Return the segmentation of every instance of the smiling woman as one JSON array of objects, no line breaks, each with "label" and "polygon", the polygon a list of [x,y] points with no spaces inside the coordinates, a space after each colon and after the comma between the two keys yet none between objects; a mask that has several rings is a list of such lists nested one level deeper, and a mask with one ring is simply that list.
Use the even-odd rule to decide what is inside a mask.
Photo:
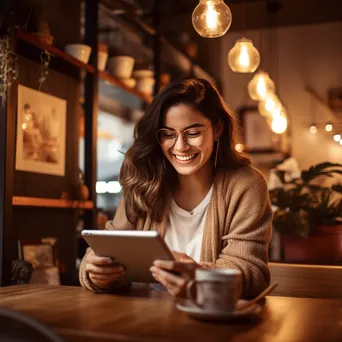
[{"label": "smiling woman", "polygon": [[[243,272],[243,282],[242,296],[254,296],[266,288],[269,282],[269,271],[267,265],[267,252],[271,231],[272,212],[270,206],[266,183],[260,173],[249,165],[249,160],[241,153],[235,150],[236,132],[236,124],[235,117],[227,107],[216,89],[207,80],[195,78],[187,78],[173,82],[157,95],[135,128],[134,140],[133,144],[126,154],[120,174],[120,180],[124,193],[113,221],[107,223],[106,229],[123,229],[156,230],[160,232],[170,249],[174,251],[177,261],[156,261],[151,269],[152,274],[156,280],[166,287],[171,294],[178,296],[184,295],[184,289],[188,280],[194,276],[194,269],[201,267],[226,268],[237,268]],[[108,259],[95,256],[90,249],[81,264],[80,279],[83,286],[94,291],[111,291],[120,286],[120,278],[123,272],[108,264]],[[167,271],[178,271],[178,276]]]}]

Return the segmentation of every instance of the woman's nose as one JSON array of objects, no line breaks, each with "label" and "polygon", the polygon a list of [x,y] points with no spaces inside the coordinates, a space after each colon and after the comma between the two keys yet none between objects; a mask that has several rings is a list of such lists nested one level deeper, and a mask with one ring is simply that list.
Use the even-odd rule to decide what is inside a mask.
[{"label": "woman's nose", "polygon": [[184,139],[183,135],[181,134],[179,134],[176,139],[175,146],[174,144],[174,149],[180,151],[188,150],[190,147]]}]

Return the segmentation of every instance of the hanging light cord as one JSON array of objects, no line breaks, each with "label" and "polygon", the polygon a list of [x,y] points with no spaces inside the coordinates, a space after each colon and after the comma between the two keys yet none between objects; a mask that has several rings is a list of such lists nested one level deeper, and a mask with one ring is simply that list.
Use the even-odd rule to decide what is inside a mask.
[{"label": "hanging light cord", "polygon": [[247,9],[246,0],[243,0],[242,17],[242,22],[243,36],[246,37],[246,30],[247,14]]}]

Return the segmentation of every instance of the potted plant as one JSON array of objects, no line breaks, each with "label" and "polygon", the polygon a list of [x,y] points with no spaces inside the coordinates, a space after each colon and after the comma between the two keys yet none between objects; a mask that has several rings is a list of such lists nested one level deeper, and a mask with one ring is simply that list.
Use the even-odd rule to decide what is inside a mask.
[{"label": "potted plant", "polygon": [[342,165],[325,162],[311,167],[307,170],[302,171],[300,177],[294,179],[290,179],[286,171],[277,170],[276,173],[283,186],[270,190],[270,196],[271,202],[275,209],[274,211],[273,226],[282,236],[284,251],[285,261],[323,262],[335,262],[342,261],[342,184],[338,183],[328,186],[322,184],[323,177],[332,177],[336,174],[342,174]]}]

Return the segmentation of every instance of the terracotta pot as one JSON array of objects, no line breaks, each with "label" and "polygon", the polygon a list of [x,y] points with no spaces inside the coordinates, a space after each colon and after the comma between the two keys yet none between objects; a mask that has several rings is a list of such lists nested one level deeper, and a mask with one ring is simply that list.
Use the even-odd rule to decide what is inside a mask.
[{"label": "terracotta pot", "polygon": [[334,226],[330,225],[320,225],[322,226],[317,226],[315,232],[311,234],[306,238],[292,235],[290,236],[282,236],[285,258],[286,261],[295,262],[321,262],[342,261],[342,225],[338,225]]}]

